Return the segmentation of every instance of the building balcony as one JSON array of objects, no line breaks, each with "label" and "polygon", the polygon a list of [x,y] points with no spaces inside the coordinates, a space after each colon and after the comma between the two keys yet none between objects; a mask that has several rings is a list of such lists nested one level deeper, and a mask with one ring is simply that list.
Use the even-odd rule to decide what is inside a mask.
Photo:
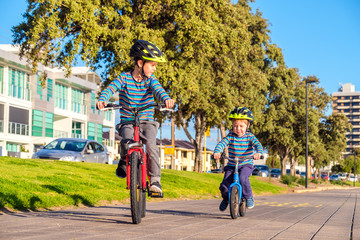
[{"label": "building balcony", "polygon": [[72,133],[71,136],[72,138],[85,139],[85,135],[76,133]]},{"label": "building balcony", "polygon": [[53,137],[56,138],[68,138],[69,136],[69,132],[58,130],[56,130],[54,129]]}]

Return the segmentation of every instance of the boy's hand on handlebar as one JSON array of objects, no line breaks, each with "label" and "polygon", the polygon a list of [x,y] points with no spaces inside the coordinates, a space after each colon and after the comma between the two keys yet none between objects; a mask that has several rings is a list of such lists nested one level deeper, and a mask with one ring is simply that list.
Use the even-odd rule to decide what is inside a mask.
[{"label": "boy's hand on handlebar", "polygon": [[259,153],[255,153],[253,159],[255,160],[259,160],[261,158],[261,154]]},{"label": "boy's hand on handlebar", "polygon": [[97,107],[98,109],[102,109],[107,105],[105,104],[107,103],[101,101],[97,102]]},{"label": "boy's hand on handlebar", "polygon": [[174,101],[171,99],[169,99],[165,101],[165,104],[166,108],[172,108],[174,105]]},{"label": "boy's hand on handlebar", "polygon": [[220,158],[221,154],[219,153],[214,153],[213,156],[215,160],[221,159]]}]

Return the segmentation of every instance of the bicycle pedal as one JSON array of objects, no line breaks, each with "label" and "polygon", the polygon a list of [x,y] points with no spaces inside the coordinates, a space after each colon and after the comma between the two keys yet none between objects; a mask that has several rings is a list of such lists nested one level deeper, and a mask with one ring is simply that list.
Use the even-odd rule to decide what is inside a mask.
[{"label": "bicycle pedal", "polygon": [[148,195],[149,197],[154,198],[163,198],[163,193],[161,192],[162,193],[156,192],[150,192],[149,190]]}]

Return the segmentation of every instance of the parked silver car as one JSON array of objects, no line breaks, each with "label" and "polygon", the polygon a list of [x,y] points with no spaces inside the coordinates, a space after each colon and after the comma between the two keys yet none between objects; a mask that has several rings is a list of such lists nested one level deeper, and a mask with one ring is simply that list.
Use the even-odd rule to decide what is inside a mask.
[{"label": "parked silver car", "polygon": [[51,159],[67,161],[83,162],[104,163],[108,163],[108,156],[107,149],[103,145],[98,142],[93,140],[72,138],[60,138],[51,142],[37,152],[33,154],[32,158],[39,159]]}]

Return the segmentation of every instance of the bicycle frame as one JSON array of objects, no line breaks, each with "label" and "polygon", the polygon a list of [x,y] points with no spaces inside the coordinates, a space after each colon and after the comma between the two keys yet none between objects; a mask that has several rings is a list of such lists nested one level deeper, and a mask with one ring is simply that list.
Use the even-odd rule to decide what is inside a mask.
[{"label": "bicycle frame", "polygon": [[144,151],[144,147],[142,143],[140,141],[140,122],[136,113],[135,119],[134,132],[134,143],[129,144],[129,147],[128,152],[126,157],[127,167],[127,189],[129,189],[130,185],[130,168],[131,162],[129,162],[129,156],[135,151],[139,152],[139,156],[141,156],[141,160],[140,161],[142,173],[141,179],[142,183],[142,190],[146,190],[147,182],[146,184],[147,170],[146,172],[147,167],[146,165],[147,161],[147,157]]},{"label": "bicycle frame", "polygon": [[238,204],[240,204],[242,196],[242,187],[240,183],[238,167],[239,165],[239,160],[236,160],[235,173],[234,171],[233,182],[230,186],[229,189],[229,199],[232,199],[230,198],[231,196],[231,190],[234,185],[238,186],[239,192],[238,191],[239,196],[239,200]]},{"label": "bicycle frame", "polygon": [[[134,127],[133,142],[128,144],[128,151],[126,156],[126,160],[127,166],[126,165],[127,177],[127,189],[130,189],[130,175],[131,169],[130,171],[131,162],[130,157],[133,152],[138,152],[140,157],[139,161],[141,166],[141,176],[142,190],[148,190],[147,178],[147,164],[147,160],[148,156],[145,152],[144,147],[140,139],[140,122],[139,113],[144,110],[150,107],[154,107],[161,111],[167,110],[168,111],[174,111],[171,109],[164,109],[165,105],[163,104],[155,104],[157,103],[147,105],[142,107],[130,108],[111,103],[107,104],[106,108],[117,109],[123,108],[131,111],[134,115],[134,121],[131,123]],[[148,191],[148,196],[155,197],[163,197],[163,195],[158,193],[151,193]]]}]

